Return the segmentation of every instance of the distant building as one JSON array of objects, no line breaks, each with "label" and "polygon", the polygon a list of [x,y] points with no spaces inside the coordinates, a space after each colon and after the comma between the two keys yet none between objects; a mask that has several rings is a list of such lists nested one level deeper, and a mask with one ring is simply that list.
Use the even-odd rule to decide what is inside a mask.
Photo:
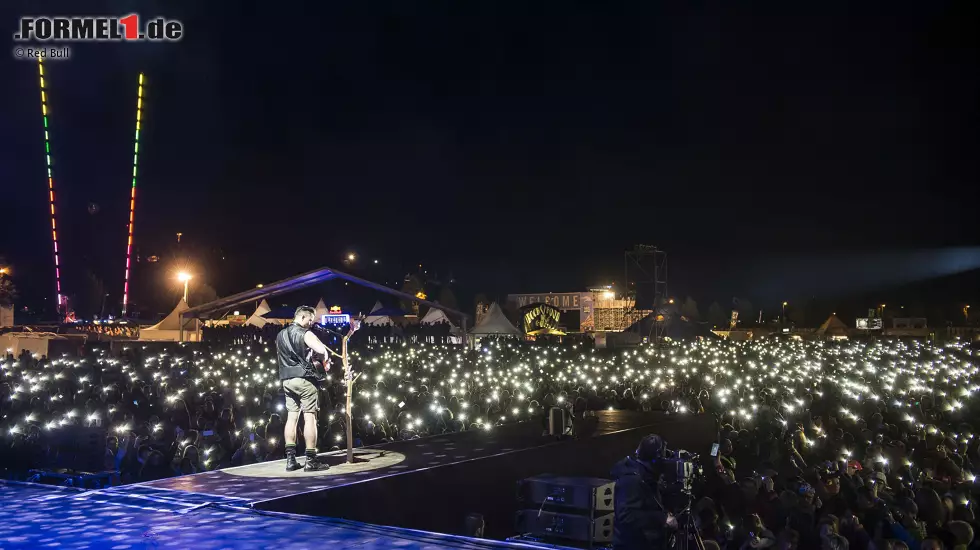
[{"label": "distant building", "polygon": [[516,310],[535,304],[544,304],[555,308],[563,312],[560,324],[574,331],[576,327],[579,332],[621,332],[653,312],[651,310],[634,310],[634,301],[620,298],[610,288],[597,288],[584,292],[560,293],[508,294],[506,301],[509,306]]}]

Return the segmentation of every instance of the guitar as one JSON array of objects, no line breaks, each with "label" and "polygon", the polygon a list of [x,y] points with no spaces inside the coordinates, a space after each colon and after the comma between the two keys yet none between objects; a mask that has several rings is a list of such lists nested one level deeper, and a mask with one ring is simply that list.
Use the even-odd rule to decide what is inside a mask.
[{"label": "guitar", "polygon": [[321,359],[313,356],[314,354],[311,352],[310,362],[313,366],[313,376],[316,382],[323,382],[327,380],[329,370],[331,363],[328,356]]},{"label": "guitar", "polygon": [[[329,355],[320,358],[311,350],[307,359],[310,361],[314,368],[313,376],[317,382],[323,382],[327,380],[329,370],[331,363]],[[348,333],[343,338],[345,353],[346,351],[346,342],[360,327],[361,319],[353,319],[350,324],[350,328]]]}]

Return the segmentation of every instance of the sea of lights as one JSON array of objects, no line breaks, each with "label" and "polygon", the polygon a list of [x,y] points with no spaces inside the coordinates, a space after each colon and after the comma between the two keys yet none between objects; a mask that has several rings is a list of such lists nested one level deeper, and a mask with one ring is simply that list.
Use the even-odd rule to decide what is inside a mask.
[{"label": "sea of lights", "polygon": [[[836,415],[840,421],[855,423],[867,418],[868,407],[900,413],[907,430],[946,434],[969,442],[973,434],[956,434],[956,427],[968,417],[980,380],[970,347],[957,343],[940,346],[916,342],[880,340],[876,341],[817,342],[781,341],[674,343],[660,350],[648,347],[617,351],[602,351],[571,346],[554,347],[495,341],[474,352],[443,345],[411,344],[357,347],[352,353],[353,367],[364,374],[355,383],[353,413],[358,434],[383,433],[389,438],[402,438],[458,430],[491,431],[500,424],[530,420],[549,404],[572,405],[584,397],[591,408],[666,408],[678,416],[710,411],[737,428],[751,427],[766,411],[784,424],[804,421],[809,413],[805,404],[832,392],[842,405]],[[214,347],[209,352],[195,346],[171,345],[162,352],[127,361],[97,351],[83,358],[63,357],[37,363],[9,357],[0,363],[0,411],[4,412],[0,427],[10,438],[80,425],[102,425],[121,434],[132,429],[131,405],[123,397],[126,385],[139,385],[143,395],[158,405],[154,413],[164,419],[167,410],[187,404],[192,408],[212,392],[224,394],[226,404],[236,404],[239,427],[261,425],[271,412],[283,414],[274,349],[255,343]],[[925,418],[919,401],[929,397],[943,418]],[[818,430],[806,434],[808,445],[820,445],[824,434]],[[338,404],[325,422],[340,423],[344,410]],[[340,387],[340,376],[334,371],[333,381]],[[338,432],[329,437],[339,443]]]}]

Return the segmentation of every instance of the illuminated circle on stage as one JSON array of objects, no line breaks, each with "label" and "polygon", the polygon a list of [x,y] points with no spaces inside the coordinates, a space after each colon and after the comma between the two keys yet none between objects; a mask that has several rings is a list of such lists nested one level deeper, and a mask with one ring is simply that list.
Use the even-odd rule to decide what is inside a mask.
[{"label": "illuminated circle on stage", "polygon": [[[319,455],[321,462],[331,465],[328,470],[319,472],[306,472],[301,469],[293,472],[286,472],[285,467],[285,460],[271,461],[220,470],[224,473],[244,477],[269,478],[295,478],[340,476],[372,471],[397,465],[406,459],[405,455],[400,453],[387,451],[384,456],[380,456],[381,450],[373,450],[359,449],[354,452],[355,464],[346,464],[346,450],[342,451]],[[305,461],[305,457],[298,455],[297,460],[302,465]]]}]

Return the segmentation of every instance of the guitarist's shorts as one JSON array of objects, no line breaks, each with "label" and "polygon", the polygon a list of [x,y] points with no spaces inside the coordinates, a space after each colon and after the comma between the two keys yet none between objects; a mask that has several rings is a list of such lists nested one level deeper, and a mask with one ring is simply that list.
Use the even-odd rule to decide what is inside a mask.
[{"label": "guitarist's shorts", "polygon": [[283,386],[286,399],[286,407],[288,412],[301,412],[316,413],[319,409],[318,394],[319,394],[317,386],[312,382],[303,378],[290,378],[283,380]]}]

